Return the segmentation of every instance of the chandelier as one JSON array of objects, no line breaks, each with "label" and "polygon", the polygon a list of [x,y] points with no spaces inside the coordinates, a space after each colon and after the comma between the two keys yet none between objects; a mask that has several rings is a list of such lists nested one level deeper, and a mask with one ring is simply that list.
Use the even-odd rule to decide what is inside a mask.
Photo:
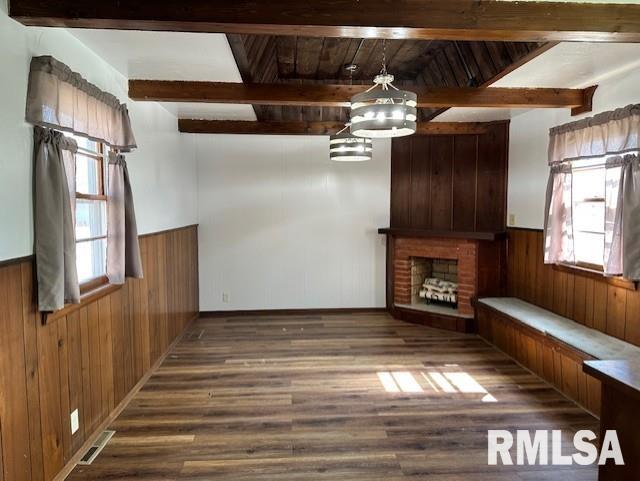
[{"label": "chandelier", "polygon": [[335,135],[330,136],[330,159],[335,161],[350,162],[368,161],[372,159],[372,142],[371,138],[353,136],[348,130],[350,124],[346,124],[344,128]]},{"label": "chandelier", "polygon": [[398,89],[393,84],[394,76],[387,72],[386,62],[385,43],[383,43],[383,60],[381,73],[375,77],[373,86],[366,91],[355,95],[351,99],[351,133],[358,137],[378,138],[407,136],[415,133],[417,126],[417,93]]}]

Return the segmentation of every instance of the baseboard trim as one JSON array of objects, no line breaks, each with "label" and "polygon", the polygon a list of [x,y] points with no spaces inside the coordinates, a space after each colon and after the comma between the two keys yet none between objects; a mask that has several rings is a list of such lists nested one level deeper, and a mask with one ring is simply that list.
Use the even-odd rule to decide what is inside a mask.
[{"label": "baseboard trim", "polygon": [[84,453],[93,445],[96,440],[102,433],[122,412],[133,398],[156,371],[164,361],[173,349],[184,337],[190,326],[200,317],[197,313],[187,324],[183,330],[149,369],[118,405],[85,441],[59,473],[53,479],[53,481],[64,481],[78,464]]},{"label": "baseboard trim", "polygon": [[373,308],[327,308],[305,309],[271,309],[249,310],[210,311],[200,311],[200,317],[207,318],[235,317],[258,316],[273,316],[296,315],[304,316],[315,315],[350,314],[385,313],[388,312],[387,307]]}]

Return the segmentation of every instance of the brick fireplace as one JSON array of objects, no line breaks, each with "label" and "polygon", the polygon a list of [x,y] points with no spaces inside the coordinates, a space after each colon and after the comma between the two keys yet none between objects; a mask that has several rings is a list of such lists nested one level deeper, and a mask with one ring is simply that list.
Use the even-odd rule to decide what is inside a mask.
[{"label": "brick fireplace", "polygon": [[441,275],[449,275],[449,281],[455,278],[458,285],[458,299],[457,310],[451,314],[467,317],[475,315],[471,300],[476,296],[478,289],[478,242],[473,240],[450,238],[422,238],[398,237],[393,244],[393,279],[394,283],[393,300],[395,305],[410,305],[416,303],[415,293],[417,278],[425,275],[428,271],[421,262],[417,263],[414,259],[431,259],[441,271]]}]

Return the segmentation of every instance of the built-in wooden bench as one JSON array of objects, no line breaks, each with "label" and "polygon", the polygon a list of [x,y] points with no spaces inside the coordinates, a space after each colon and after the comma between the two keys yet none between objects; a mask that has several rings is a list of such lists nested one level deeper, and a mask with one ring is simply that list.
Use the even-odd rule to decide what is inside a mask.
[{"label": "built-in wooden bench", "polygon": [[601,405],[601,381],[583,372],[583,362],[595,360],[624,360],[640,366],[640,348],[631,344],[588,327],[517,298],[484,298],[477,301],[476,310],[479,334],[515,359],[523,365],[554,385],[566,395],[596,415],[600,415]]}]

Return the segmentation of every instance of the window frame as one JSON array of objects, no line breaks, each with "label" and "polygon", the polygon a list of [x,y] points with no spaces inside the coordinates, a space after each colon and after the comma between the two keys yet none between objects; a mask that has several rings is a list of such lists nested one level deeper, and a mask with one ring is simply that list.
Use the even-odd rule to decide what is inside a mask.
[{"label": "window frame", "polygon": [[[577,229],[575,227],[577,223],[575,215],[576,211],[575,206],[578,202],[596,203],[601,204],[606,208],[606,193],[602,196],[593,196],[578,200],[572,199],[573,220],[574,232],[574,241],[575,243],[576,232],[596,234],[603,236],[602,249],[602,253],[604,256],[604,249],[605,235],[604,228],[605,218],[602,219],[603,230],[602,233],[593,231],[588,231]],[[574,264],[565,264],[571,266],[575,266],[581,269],[590,271],[604,275],[604,260],[602,264],[596,264],[576,259]],[[606,170],[604,162],[593,165],[576,167],[572,169],[574,172],[595,171],[602,171],[603,175],[602,181],[604,186],[606,183]],[[573,176],[572,182],[575,182],[575,176]]]},{"label": "window frame", "polygon": [[[108,215],[107,210],[107,201],[108,197],[106,171],[108,164],[106,161],[107,150],[103,142],[92,140],[97,145],[97,153],[83,148],[79,146],[76,153],[75,166],[77,173],[77,168],[78,156],[82,156],[96,161],[97,165],[98,177],[98,194],[90,194],[78,192],[76,179],[75,199],[76,205],[73,207],[77,209],[77,200],[105,202],[105,215]],[[103,287],[110,283],[106,274],[106,258],[105,260],[105,273],[101,275],[85,280],[79,285],[81,295],[85,295]],[[77,239],[76,224],[74,219],[74,236],[76,245],[101,239],[107,241],[108,235],[108,218],[107,216],[106,227],[104,235],[85,238],[86,239]]]}]

